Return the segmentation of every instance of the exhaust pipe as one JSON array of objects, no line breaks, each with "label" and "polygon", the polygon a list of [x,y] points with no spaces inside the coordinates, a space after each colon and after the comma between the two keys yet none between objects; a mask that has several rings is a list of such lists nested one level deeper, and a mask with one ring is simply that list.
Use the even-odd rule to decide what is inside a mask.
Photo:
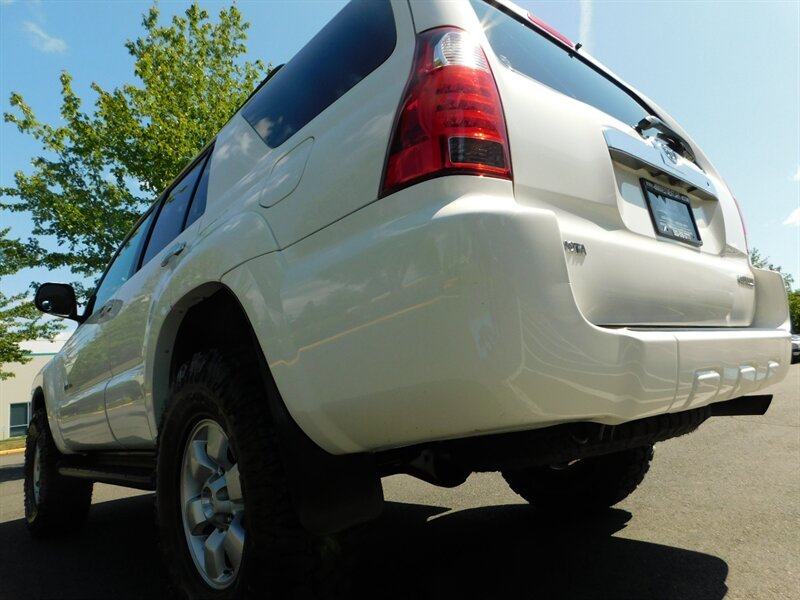
[{"label": "exhaust pipe", "polygon": [[711,412],[711,416],[732,416],[755,415],[764,415],[768,409],[774,396],[770,394],[766,395],[744,396],[721,402],[710,404]]}]

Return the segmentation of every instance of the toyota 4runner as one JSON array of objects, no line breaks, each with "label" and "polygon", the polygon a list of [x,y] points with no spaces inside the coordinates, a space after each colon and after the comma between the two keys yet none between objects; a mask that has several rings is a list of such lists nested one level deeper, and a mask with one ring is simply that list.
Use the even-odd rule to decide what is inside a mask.
[{"label": "toyota 4runner", "polygon": [[751,394],[782,379],[791,363],[787,303],[780,275],[751,266],[742,220],[731,191],[700,148],[662,108],[620,80],[556,31],[507,1],[353,0],[286,65],[275,71],[147,211],[122,243],[81,313],[70,285],[45,283],[36,293],[39,309],[80,322],[76,332],[35,381],[25,467],[25,507],[30,533],[43,537],[78,527],[89,510],[93,481],[155,490],[161,543],[173,584],[188,597],[237,598],[250,589],[288,595],[299,585],[314,589],[330,536],[377,515],[383,503],[381,477],[404,472],[438,485],[456,486],[474,471],[500,471],[513,489],[540,511],[589,511],[611,506],[632,492],[646,474],[655,442],[690,432],[713,415],[764,414],[771,397]]}]

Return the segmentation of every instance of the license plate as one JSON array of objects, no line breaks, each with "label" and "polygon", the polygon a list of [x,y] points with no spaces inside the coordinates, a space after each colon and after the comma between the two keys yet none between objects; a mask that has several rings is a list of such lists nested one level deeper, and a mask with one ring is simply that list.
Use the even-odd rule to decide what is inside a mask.
[{"label": "license plate", "polygon": [[641,184],[655,230],[658,235],[697,246],[702,244],[690,202],[688,197],[651,181],[641,178]]}]

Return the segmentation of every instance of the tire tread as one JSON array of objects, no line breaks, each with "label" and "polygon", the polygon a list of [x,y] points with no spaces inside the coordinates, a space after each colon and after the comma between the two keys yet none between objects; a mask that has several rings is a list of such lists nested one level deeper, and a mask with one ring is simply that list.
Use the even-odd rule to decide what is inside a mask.
[{"label": "tire tread", "polygon": [[[26,522],[27,527],[32,536],[39,538],[52,538],[73,533],[84,525],[90,509],[94,482],[80,479],[65,477],[58,473],[58,462],[62,457],[53,440],[44,410],[37,408],[32,417],[25,446],[25,464],[24,499]],[[34,457],[37,444],[40,452],[41,477],[40,496],[37,506],[33,489],[33,479]]]},{"label": "tire tread", "polygon": [[606,509],[625,499],[640,485],[648,471],[654,454],[654,446],[648,445],[583,460],[579,470],[571,466],[563,471],[554,471],[548,466],[530,468],[503,472],[502,475],[512,490],[531,504],[535,508],[552,512],[592,512]]},{"label": "tire tread", "polygon": [[[326,543],[304,532],[294,511],[267,402],[266,391],[257,371],[258,363],[244,354],[214,350],[196,354],[180,368],[176,377],[170,402],[164,413],[159,441],[157,511],[161,553],[177,594],[185,597],[234,598],[264,597],[264,589],[269,590],[270,598],[323,598],[325,590],[330,587],[332,569],[326,569]],[[212,593],[187,566],[194,567],[188,554],[185,560],[176,560],[177,553],[186,553],[179,536],[183,535],[179,514],[171,504],[176,494],[164,489],[178,474],[183,441],[174,437],[193,419],[197,419],[194,409],[198,404],[205,405],[211,397],[217,399],[218,417],[225,420],[246,490],[247,548],[242,572],[245,580],[220,593]]]}]

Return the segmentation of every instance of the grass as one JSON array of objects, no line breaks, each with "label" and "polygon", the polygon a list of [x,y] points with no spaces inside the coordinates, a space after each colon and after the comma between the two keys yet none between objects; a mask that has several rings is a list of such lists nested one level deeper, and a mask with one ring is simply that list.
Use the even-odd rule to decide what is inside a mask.
[{"label": "grass", "polygon": [[25,444],[25,436],[18,436],[8,439],[0,440],[0,451],[13,449],[24,448]]}]

